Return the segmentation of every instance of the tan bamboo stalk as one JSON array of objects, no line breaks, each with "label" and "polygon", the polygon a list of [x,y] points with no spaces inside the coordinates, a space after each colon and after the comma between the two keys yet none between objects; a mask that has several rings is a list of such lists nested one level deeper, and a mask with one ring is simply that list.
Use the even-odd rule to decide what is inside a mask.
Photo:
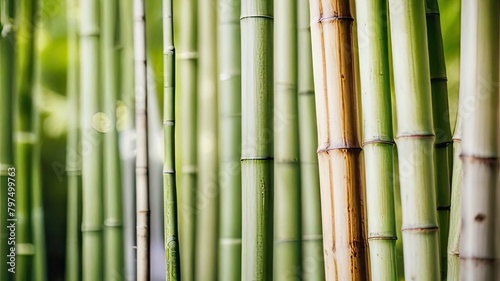
[{"label": "tan bamboo stalk", "polygon": [[354,20],[351,14],[351,8],[348,0],[337,0],[323,1],[310,0],[314,73],[318,126],[318,153],[320,172],[326,279],[331,280],[369,280],[370,276],[369,270],[366,233],[363,164],[361,157],[360,131],[358,116],[355,74],[352,25]]},{"label": "tan bamboo stalk", "polygon": [[134,0],[134,46],[135,90],[135,100],[137,143],[136,149],[137,153],[136,160],[136,188],[137,228],[136,232],[137,238],[137,281],[149,281],[150,277],[150,205],[149,201],[148,168],[148,135],[147,112],[147,71],[146,48],[145,20],[145,5],[144,0]]},{"label": "tan bamboo stalk", "polygon": [[[498,19],[500,2],[496,0],[485,0],[481,1],[463,0],[462,5],[462,13],[463,23],[470,23],[462,26],[461,49],[461,69],[460,102],[459,112],[462,118],[462,135],[461,158],[463,165],[462,193],[461,208],[460,276],[461,280],[494,280],[496,260],[499,254],[495,252],[495,244],[499,235],[495,231],[495,223],[498,187],[498,159],[499,153],[497,132],[499,123],[498,119],[499,83],[499,24]],[[471,75],[465,76],[469,70]]]}]

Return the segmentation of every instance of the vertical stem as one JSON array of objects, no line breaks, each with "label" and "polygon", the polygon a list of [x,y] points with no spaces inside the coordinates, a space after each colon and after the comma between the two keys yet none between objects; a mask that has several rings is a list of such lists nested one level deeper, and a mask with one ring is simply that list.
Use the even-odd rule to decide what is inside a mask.
[{"label": "vertical stem", "polygon": [[242,153],[241,157],[242,177],[242,209],[243,213],[242,230],[242,280],[271,280],[273,271],[273,143],[273,0],[244,0],[241,4],[241,13],[242,79]]},{"label": "vertical stem", "polygon": [[71,281],[77,281],[81,280],[81,234],[79,230],[82,222],[81,214],[82,194],[82,177],[80,136],[80,116],[79,103],[80,97],[79,90],[80,86],[79,79],[79,68],[78,57],[79,53],[78,26],[78,8],[79,2],[76,0],[67,0],[68,51],[67,93],[68,105],[68,129],[66,159],[66,168],[68,180],[67,211],[66,258],[66,280]]},{"label": "vertical stem", "polygon": [[100,50],[100,17],[99,1],[95,0],[81,1],[80,10],[81,14],[80,21],[80,53],[81,57],[80,80],[80,91],[82,142],[82,166],[83,214],[82,219],[83,253],[83,280],[88,281],[102,279],[104,270],[103,249],[103,235],[102,231],[103,217],[103,193],[102,170],[102,139],[99,113],[101,92],[100,69],[101,65]]},{"label": "vertical stem", "polygon": [[298,3],[298,67],[298,79],[297,83],[298,91],[298,101],[299,147],[301,191],[302,249],[302,271],[304,280],[311,281],[320,281],[325,279],[323,252],[323,246],[321,216],[320,187],[319,181],[318,160],[316,152],[318,140],[313,73],[311,42],[310,17],[309,8],[309,1],[305,0],[300,0]]},{"label": "vertical stem", "polygon": [[148,171],[148,137],[147,114],[147,72],[146,49],[145,24],[145,5],[144,0],[134,0],[134,39],[135,95],[135,102],[137,142],[136,175],[137,237],[137,281],[146,281],[150,279],[150,211],[149,200]]},{"label": "vertical stem", "polygon": [[403,1],[389,0],[391,24],[392,49],[397,119],[397,132],[396,141],[399,159],[399,177],[401,186],[402,228],[405,268],[405,276],[407,280],[440,280],[439,259],[439,244],[435,189],[434,141],[435,139],[432,110],[432,104],[428,52],[427,48],[421,48],[422,44],[427,45],[427,31],[425,23],[425,3],[417,0]]},{"label": "vertical stem", "polygon": [[241,56],[240,17],[241,5],[240,0],[218,0],[219,9],[218,50],[219,77],[218,86],[219,132],[218,142],[219,146],[219,184],[220,188],[219,231],[219,251],[218,276],[221,281],[241,280],[242,228],[242,209],[241,170],[241,88]]},{"label": "vertical stem", "polygon": [[180,245],[182,254],[181,259],[181,273],[183,280],[193,281],[195,272],[194,268],[195,262],[195,232],[197,208],[196,203],[197,171],[197,84],[197,69],[198,65],[197,40],[197,0],[184,0],[179,2],[179,35],[178,52],[176,56],[178,63],[178,74],[180,78],[179,90],[181,111],[179,126],[182,128],[180,138],[180,153],[181,171],[179,191],[180,229]]},{"label": "vertical stem", "polygon": [[462,192],[461,209],[460,274],[461,280],[494,280],[496,262],[498,262],[498,254],[495,249],[495,244],[498,240],[498,235],[495,231],[498,187],[498,140],[499,62],[499,1],[492,0],[478,1],[463,0],[462,7],[461,67],[460,103],[459,110],[462,117],[462,133],[461,158],[463,166]]},{"label": "vertical stem", "polygon": [[274,113],[275,164],[274,169],[275,173],[274,180],[274,269],[273,280],[288,280],[292,278],[302,278],[302,273],[296,269],[301,268],[302,262],[301,237],[301,211],[300,196],[301,192],[300,177],[298,116],[297,67],[297,1],[276,0],[274,8],[275,13],[274,50],[275,57],[274,102]]},{"label": "vertical stem", "polygon": [[196,222],[196,247],[197,251],[195,263],[196,273],[196,280],[217,281],[217,260],[218,217],[218,209],[219,189],[218,182],[217,119],[217,14],[217,0],[198,0],[198,46],[199,52],[198,85],[198,133],[199,139],[197,148],[199,168],[197,198],[196,203],[198,215]]},{"label": "vertical stem", "polygon": [[103,161],[104,175],[104,243],[105,247],[104,251],[105,267],[104,280],[122,280],[124,273],[124,253],[123,220],[122,191],[120,178],[121,174],[118,150],[118,137],[116,127],[116,110],[117,100],[120,90],[120,73],[119,75],[121,48],[120,44],[121,36],[119,29],[119,1],[115,0],[101,1],[102,7],[102,17],[103,21],[102,34],[102,56],[103,80],[104,112],[107,123],[103,128],[104,136],[104,157]]},{"label": "vertical stem", "polygon": [[367,247],[365,215],[365,202],[363,168],[363,161],[361,157],[360,130],[359,126],[355,71],[354,41],[352,28],[354,20],[351,14],[350,0],[341,0],[319,1],[310,1],[314,73],[318,126],[318,156],[319,160],[325,257],[326,280],[364,280],[370,278]]},{"label": "vertical stem", "polygon": [[386,1],[367,1],[357,1],[358,28],[361,80],[363,111],[364,137],[364,154],[366,162],[366,178],[368,225],[368,237],[370,248],[370,258],[372,274],[372,280],[398,280],[397,268],[396,245],[397,241],[394,196],[393,167],[394,159],[393,155],[394,145],[392,122],[391,93],[390,81],[388,27],[387,22],[387,6]]},{"label": "vertical stem", "polygon": [[178,237],[177,198],[175,163],[175,59],[175,52],[173,30],[172,0],[163,0],[163,33],[164,67],[164,118],[163,122],[164,130],[164,165],[163,169],[164,197],[164,219],[166,266],[166,273],[167,281],[174,281],[181,280],[179,245]]}]

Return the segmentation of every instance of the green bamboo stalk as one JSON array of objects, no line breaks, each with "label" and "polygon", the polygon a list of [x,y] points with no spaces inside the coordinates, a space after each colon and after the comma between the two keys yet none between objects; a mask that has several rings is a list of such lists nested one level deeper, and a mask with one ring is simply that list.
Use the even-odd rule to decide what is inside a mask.
[{"label": "green bamboo stalk", "polygon": [[100,2],[96,0],[81,1],[80,10],[80,105],[82,139],[82,238],[83,247],[82,256],[82,276],[84,281],[98,280],[102,279],[104,270],[103,249],[103,210],[102,151],[101,118],[99,112],[100,108],[101,86],[99,69],[101,68],[100,47]]},{"label": "green bamboo stalk", "polygon": [[460,274],[461,280],[495,280],[496,268],[499,257],[495,249],[498,237],[495,227],[498,186],[498,141],[499,61],[499,24],[498,19],[500,2],[492,0],[478,1],[463,0],[462,7],[461,68],[460,102],[459,109],[462,119],[462,132],[461,157],[463,168],[461,211]]},{"label": "green bamboo stalk", "polygon": [[387,25],[387,1],[368,1],[357,1],[358,29],[358,38],[361,43],[359,48],[363,110],[364,138],[364,153],[366,164],[365,174],[366,178],[368,225],[368,238],[370,249],[370,261],[372,272],[372,280],[398,280],[396,249],[396,239],[397,241],[394,197],[393,168],[394,159],[393,152],[395,143],[393,136],[389,58],[389,47]]},{"label": "green bamboo stalk", "polygon": [[198,63],[197,42],[197,23],[198,9],[196,0],[184,0],[179,2],[179,38],[177,58],[178,74],[180,78],[179,89],[181,113],[179,125],[182,128],[180,138],[180,153],[181,171],[179,188],[180,216],[180,226],[179,231],[180,236],[181,266],[181,273],[183,280],[191,281],[195,279],[195,245],[196,209],[197,165],[197,109],[197,70]]},{"label": "green bamboo stalk", "polygon": [[144,0],[134,0],[133,4],[134,32],[134,48],[135,90],[135,118],[137,138],[137,145],[136,149],[137,153],[136,164],[136,194],[137,228],[136,232],[137,238],[137,281],[148,281],[150,277],[150,211],[148,176],[148,147],[147,100],[147,70],[146,47],[146,33],[145,4]]},{"label": "green bamboo stalk", "polygon": [[302,258],[303,278],[307,281],[320,281],[325,279],[324,266],[321,215],[320,188],[319,180],[318,161],[316,150],[318,141],[317,136],[317,127],[312,62],[311,39],[309,5],[307,0],[298,1],[298,79],[297,83],[298,91],[298,96],[299,136],[301,193],[302,227]]},{"label": "green bamboo stalk", "polygon": [[2,102],[0,105],[0,130],[3,134],[0,137],[0,194],[0,216],[2,227],[0,231],[0,253],[5,253],[0,256],[0,280],[14,280],[14,274],[7,270],[13,267],[8,264],[11,258],[7,257],[13,244],[8,242],[10,231],[6,224],[7,220],[9,216],[7,208],[8,204],[9,192],[13,191],[9,188],[8,181],[9,176],[14,174],[11,168],[14,168],[14,158],[13,151],[14,147],[13,138],[13,127],[14,123],[13,114],[13,108],[14,104],[13,100],[15,88],[15,70],[15,32],[14,28],[15,12],[15,2],[12,0],[0,0],[0,70],[0,99]]},{"label": "green bamboo stalk", "polygon": [[218,139],[219,149],[219,177],[220,193],[219,230],[219,251],[218,276],[221,281],[241,280],[242,228],[242,212],[241,165],[240,161],[241,155],[241,59],[240,16],[241,0],[218,0],[219,13],[218,22],[219,26],[218,33],[218,51],[219,79],[218,83],[219,135]]},{"label": "green bamboo stalk", "polygon": [[67,0],[67,7],[68,43],[68,61],[67,84],[68,114],[68,130],[67,143],[66,168],[68,180],[67,211],[66,266],[66,280],[71,281],[80,281],[82,276],[81,267],[81,235],[79,229],[81,225],[82,183],[80,135],[79,128],[80,120],[79,101],[80,97],[79,92],[79,68],[78,57],[79,53],[78,26],[78,0]]},{"label": "green bamboo stalk", "polygon": [[297,82],[298,76],[297,61],[298,57],[297,20],[297,1],[277,0],[274,6],[275,13],[274,48],[275,55],[274,104],[275,120],[274,124],[275,156],[274,169],[275,173],[274,180],[274,265],[273,280],[288,280],[292,278],[302,277],[296,270],[302,266],[301,235],[301,210],[300,198],[301,190],[299,153],[298,98]]},{"label": "green bamboo stalk", "polygon": [[426,0],[426,16],[428,45],[432,98],[433,119],[436,137],[435,143],[436,194],[440,243],[441,269],[441,277],[445,281],[447,273],[447,252],[449,228],[450,202],[451,198],[450,185],[450,179],[451,169],[449,160],[451,151],[452,135],[450,125],[447,84],[446,67],[441,30],[439,9],[437,0]]},{"label": "green bamboo stalk", "polygon": [[358,105],[356,87],[356,75],[354,50],[353,19],[349,0],[331,0],[329,1],[311,1],[311,26],[316,104],[318,124],[318,154],[320,174],[321,196],[326,280],[369,280],[370,276],[368,261],[364,202],[365,198],[364,190],[363,163],[361,152]]},{"label": "green bamboo stalk", "polygon": [[391,0],[389,4],[391,20],[391,30],[397,118],[398,122],[396,142],[399,156],[399,176],[401,187],[401,194],[403,222],[402,229],[406,279],[425,280],[440,280],[439,244],[435,189],[434,142],[435,138],[432,114],[432,105],[428,49],[420,47],[427,44],[427,31],[425,23],[425,2],[413,0],[404,2]]},{"label": "green bamboo stalk", "polygon": [[164,195],[164,220],[166,267],[166,275],[167,281],[174,281],[181,280],[178,234],[177,197],[175,163],[175,63],[175,55],[172,4],[172,0],[163,0],[163,37],[164,59],[164,119],[163,123],[164,129],[164,165],[163,169]]},{"label": "green bamboo stalk", "polygon": [[35,70],[34,66],[35,26],[36,1],[32,0],[21,0],[19,4],[17,12],[17,51],[17,83],[16,87],[17,99],[16,148],[16,166],[17,170],[16,193],[16,212],[17,216],[16,235],[16,250],[17,254],[16,267],[16,280],[24,281],[32,280],[33,260],[34,252],[32,222],[32,204],[33,176],[32,163],[35,161],[33,151],[36,138],[34,130],[34,78]]},{"label": "green bamboo stalk", "polygon": [[[459,113],[456,121],[455,132],[453,138],[453,148],[454,152],[453,167],[453,173],[451,193],[451,203],[450,218],[448,244],[448,256],[447,260],[448,268],[446,281],[460,280],[460,239],[461,217],[461,196],[462,174],[462,162],[459,157],[461,153],[461,117]],[[466,70],[462,70],[462,72],[466,72]]]},{"label": "green bamboo stalk", "polygon": [[199,57],[198,80],[198,137],[197,155],[199,164],[198,173],[197,198],[196,203],[198,213],[196,223],[196,237],[195,280],[218,280],[217,273],[218,265],[217,253],[218,245],[218,202],[219,198],[218,173],[217,114],[217,36],[217,0],[198,0],[198,41]]},{"label": "green bamboo stalk", "polygon": [[116,126],[116,112],[117,100],[121,89],[120,84],[121,80],[121,76],[119,72],[121,66],[120,59],[122,49],[121,44],[121,36],[119,28],[120,21],[119,10],[120,1],[115,0],[101,1],[102,35],[102,50],[103,88],[104,112],[107,122],[103,129],[104,134],[103,138],[104,152],[103,166],[104,170],[104,246],[105,244],[104,253],[105,267],[104,276],[104,280],[122,280],[124,275],[124,244],[123,221],[123,206],[122,202],[121,173],[119,160],[118,141],[118,136]]},{"label": "green bamboo stalk", "polygon": [[241,157],[242,179],[242,210],[243,214],[242,225],[242,280],[271,280],[273,272],[273,156],[273,31],[273,0],[243,0],[241,4],[241,14],[240,23],[241,27],[242,65],[242,152]]}]

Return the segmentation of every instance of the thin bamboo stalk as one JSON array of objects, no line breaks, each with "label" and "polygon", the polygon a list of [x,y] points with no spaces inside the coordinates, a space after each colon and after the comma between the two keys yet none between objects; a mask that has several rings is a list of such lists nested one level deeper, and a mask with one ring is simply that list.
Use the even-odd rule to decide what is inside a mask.
[{"label": "thin bamboo stalk", "polygon": [[219,184],[220,188],[219,223],[219,251],[218,276],[221,281],[241,280],[242,228],[242,211],[241,168],[240,160],[241,156],[241,60],[240,16],[241,4],[240,0],[218,0],[219,9],[218,50],[219,79],[218,84],[219,134],[218,141],[219,147]]},{"label": "thin bamboo stalk", "polygon": [[359,48],[363,110],[364,138],[364,153],[366,164],[366,179],[368,222],[368,238],[370,249],[370,261],[372,272],[372,280],[398,280],[396,249],[396,239],[397,241],[394,197],[393,166],[394,161],[393,152],[395,144],[393,136],[389,58],[389,48],[387,24],[387,1],[368,1],[357,1],[358,29],[358,37],[361,44]]},{"label": "thin bamboo stalk", "polygon": [[181,275],[184,280],[190,281],[195,279],[195,245],[196,235],[195,233],[197,208],[196,203],[197,175],[197,109],[197,73],[198,62],[197,41],[197,21],[198,9],[196,0],[184,0],[179,2],[179,38],[177,58],[178,74],[180,78],[179,89],[181,113],[179,125],[182,128],[180,138],[180,155],[181,171],[179,183],[180,223],[179,232],[180,236],[181,266]]},{"label": "thin bamboo stalk", "polygon": [[401,187],[402,217],[403,221],[402,230],[406,279],[425,280],[440,280],[439,259],[439,243],[436,204],[435,187],[434,142],[435,138],[432,114],[432,106],[428,50],[420,46],[427,43],[427,32],[425,22],[425,7],[424,2],[414,0],[401,2],[390,0],[389,4],[391,20],[391,27],[392,47],[397,119],[398,120],[396,141],[399,157],[399,176]]},{"label": "thin bamboo stalk", "polygon": [[243,214],[242,227],[242,280],[271,280],[273,273],[273,158],[273,50],[273,0],[243,0],[241,4],[241,15],[240,22],[241,26],[242,66],[242,148],[241,157],[242,179],[242,210]]},{"label": "thin bamboo stalk", "polygon": [[436,137],[435,142],[436,195],[437,205],[440,243],[441,269],[441,276],[443,280],[446,279],[447,271],[447,254],[451,192],[450,191],[451,169],[449,160],[451,151],[452,135],[450,125],[447,84],[446,68],[441,29],[439,8],[437,0],[426,0],[426,16],[428,45],[432,98],[433,119]]},{"label": "thin bamboo stalk", "polygon": [[325,276],[324,269],[322,229],[321,218],[320,186],[319,181],[318,160],[316,152],[318,140],[317,137],[317,126],[312,62],[311,39],[309,5],[309,0],[298,1],[298,79],[297,83],[298,91],[298,96],[299,136],[301,193],[302,227],[302,260],[303,276],[304,280],[315,281],[319,281],[324,280]]},{"label": "thin bamboo stalk", "polygon": [[82,276],[81,267],[81,234],[79,229],[82,222],[81,215],[82,193],[82,175],[80,141],[81,136],[79,131],[80,117],[79,103],[80,97],[79,90],[80,86],[79,81],[79,64],[78,59],[79,51],[78,28],[78,6],[79,4],[77,0],[67,0],[68,52],[67,90],[68,108],[68,129],[66,159],[66,170],[68,179],[67,212],[66,253],[66,280],[71,281],[80,281]]},{"label": "thin bamboo stalk", "polygon": [[218,202],[219,198],[218,173],[217,114],[217,19],[217,0],[198,0],[198,41],[199,57],[198,80],[198,140],[197,152],[199,166],[198,171],[197,197],[196,204],[198,213],[196,223],[196,243],[195,276],[196,280],[218,280],[217,276],[218,262],[217,256],[218,224]]},{"label": "thin bamboo stalk", "polygon": [[[14,27],[15,11],[15,2],[12,0],[0,0],[0,29],[2,36],[0,36],[0,101],[0,130],[2,134],[0,137],[0,187],[2,192],[0,192],[0,217],[2,224],[9,219],[8,198],[14,197],[9,194],[12,190],[8,186],[9,176],[16,174],[12,170],[14,162],[14,158],[13,151],[14,147],[13,138],[13,127],[14,123],[13,116],[15,76],[14,65],[15,67],[15,31]],[[9,244],[10,231],[8,227],[3,227],[0,231],[0,252],[5,254],[0,254],[0,280],[14,280],[14,274],[8,269],[13,267],[8,264],[10,257],[8,257],[12,243]]]},{"label": "thin bamboo stalk", "polygon": [[35,54],[34,49],[35,39],[35,27],[36,1],[32,0],[24,0],[19,2],[19,10],[16,18],[17,22],[17,74],[17,84],[16,86],[17,98],[16,148],[16,157],[15,161],[17,170],[16,193],[16,211],[17,215],[16,236],[16,251],[17,255],[16,266],[16,280],[24,281],[32,280],[33,260],[34,253],[32,221],[32,204],[33,176],[32,163],[35,161],[33,152],[36,138],[34,130],[34,77],[35,71],[34,64]]},{"label": "thin bamboo stalk", "polygon": [[297,62],[298,56],[297,47],[297,1],[277,0],[274,5],[275,17],[274,43],[275,49],[274,104],[275,120],[274,124],[275,156],[274,169],[275,173],[274,180],[274,263],[273,280],[288,280],[293,277],[301,277],[301,273],[296,270],[302,266],[301,231],[301,210],[300,198],[301,190],[299,153],[298,98],[297,80],[298,76]]},{"label": "thin bamboo stalk", "polygon": [[120,19],[119,14],[119,1],[115,0],[101,1],[102,33],[102,50],[103,88],[104,112],[107,123],[103,129],[104,155],[103,163],[104,173],[104,246],[105,244],[104,253],[105,267],[104,276],[104,280],[121,280],[124,275],[124,244],[123,221],[123,207],[122,200],[117,200],[117,198],[122,198],[121,177],[121,172],[119,160],[118,141],[118,136],[116,126],[116,111],[117,101],[120,91],[121,76],[119,72],[121,66],[120,59],[122,49],[121,46],[121,34],[119,30]]},{"label": "thin bamboo stalk", "polygon": [[459,157],[461,153],[461,117],[459,113],[457,118],[453,140],[454,159],[453,160],[453,173],[451,193],[451,201],[450,218],[448,244],[448,256],[447,260],[448,268],[446,281],[460,280],[460,239],[461,217],[461,197],[462,175],[462,162]]},{"label": "thin bamboo stalk", "polygon": [[370,278],[368,260],[365,218],[365,202],[363,168],[363,162],[361,155],[360,133],[358,116],[352,29],[353,21],[349,0],[333,0],[329,1],[310,1],[314,73],[318,126],[318,153],[320,173],[322,215],[324,240],[326,280],[362,280]]},{"label": "thin bamboo stalk", "polygon": [[164,59],[164,119],[163,123],[164,129],[164,165],[163,169],[164,195],[164,222],[166,265],[166,275],[167,281],[174,281],[181,280],[180,261],[178,236],[177,197],[175,163],[175,65],[175,55],[172,4],[172,0],[163,0],[163,37]]},{"label": "thin bamboo stalk", "polygon": [[99,70],[101,66],[100,47],[100,16],[99,1],[95,0],[81,1],[80,10],[80,99],[82,141],[82,239],[83,246],[82,257],[82,276],[84,281],[98,280],[102,279],[104,270],[103,249],[103,233],[102,229],[103,219],[103,205],[102,156],[102,145],[101,124],[99,119],[101,84]]},{"label": "thin bamboo stalk", "polygon": [[134,0],[134,41],[135,95],[135,102],[137,142],[136,175],[136,198],[137,216],[136,220],[137,226],[137,281],[146,281],[150,279],[150,211],[149,195],[148,174],[148,135],[147,112],[147,73],[145,21],[145,5],[144,0]]},{"label": "thin bamboo stalk", "polygon": [[498,235],[495,231],[495,225],[498,176],[498,148],[497,143],[499,87],[499,27],[498,18],[500,2],[491,0],[481,1],[463,0],[462,5],[462,12],[461,63],[460,107],[459,111],[462,116],[462,133],[461,158],[463,166],[461,213],[460,272],[461,280],[495,280],[495,267],[499,256],[495,251],[495,245]]}]

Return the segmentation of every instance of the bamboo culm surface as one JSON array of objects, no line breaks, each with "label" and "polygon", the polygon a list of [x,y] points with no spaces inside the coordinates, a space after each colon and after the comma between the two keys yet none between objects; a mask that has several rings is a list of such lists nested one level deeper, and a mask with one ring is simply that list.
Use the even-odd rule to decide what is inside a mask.
[{"label": "bamboo culm surface", "polygon": [[219,251],[218,274],[219,280],[226,281],[241,280],[242,228],[242,208],[241,171],[241,74],[241,51],[240,22],[241,0],[218,0],[219,9],[218,32],[218,51],[219,79],[218,83],[219,135],[218,141],[219,147],[219,185],[221,191],[219,195]]},{"label": "bamboo culm surface", "polygon": [[163,35],[164,57],[164,116],[163,120],[164,134],[164,164],[163,168],[164,208],[164,222],[166,266],[166,273],[167,281],[176,281],[181,280],[179,244],[178,235],[177,200],[177,191],[175,165],[175,50],[173,38],[173,25],[172,0],[163,0]]},{"label": "bamboo culm surface", "polygon": [[320,174],[321,196],[326,280],[362,280],[370,278],[366,234],[364,182],[361,150],[358,105],[356,90],[353,39],[353,20],[349,0],[310,1],[315,93],[316,91],[316,106],[318,125],[318,153]]},{"label": "bamboo culm surface", "polygon": [[242,66],[242,144],[241,160],[242,180],[242,218],[242,280],[271,280],[273,272],[273,166],[274,162],[273,141],[273,0],[243,0],[241,4],[241,13],[240,22],[241,26]]}]

